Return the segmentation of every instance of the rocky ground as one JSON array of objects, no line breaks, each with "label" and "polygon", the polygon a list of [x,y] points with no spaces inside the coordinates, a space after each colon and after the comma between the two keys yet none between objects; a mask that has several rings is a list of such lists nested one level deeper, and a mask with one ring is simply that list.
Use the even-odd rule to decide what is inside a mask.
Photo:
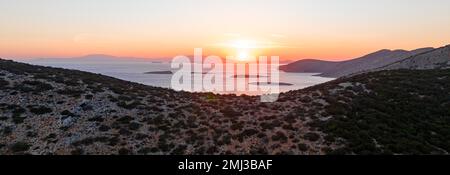
[{"label": "rocky ground", "polygon": [[[179,92],[132,83],[105,76],[78,71],[35,66],[0,59],[0,154],[177,154],[384,154],[446,154],[450,149],[450,98],[448,70],[407,72],[403,71],[388,71],[359,75],[351,78],[343,79],[301,90],[281,94],[277,103],[260,103],[259,97]],[[426,111],[408,110],[425,100],[430,100],[422,107]],[[430,89],[424,89],[415,83],[426,83]],[[399,96],[385,96],[400,90]],[[407,86],[408,91],[399,89],[398,85]],[[384,97],[384,103],[377,102]],[[420,76],[412,79],[410,75]],[[441,94],[433,91],[439,89]],[[393,132],[387,135],[384,131]]]}]

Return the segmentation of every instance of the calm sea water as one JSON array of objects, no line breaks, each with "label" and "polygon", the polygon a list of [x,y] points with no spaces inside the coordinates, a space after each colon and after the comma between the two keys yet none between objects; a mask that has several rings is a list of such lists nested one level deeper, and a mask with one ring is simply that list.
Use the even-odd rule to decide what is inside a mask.
[{"label": "calm sea water", "polygon": [[[22,61],[30,64],[78,70],[102,74],[124,80],[157,87],[171,88],[171,79],[172,75],[168,74],[145,74],[145,72],[160,71],[166,71],[170,70],[170,63],[160,63],[137,61],[132,61],[128,62],[122,61],[118,62],[112,61],[83,62],[75,61],[56,61],[34,60]],[[286,92],[286,91],[302,89],[311,86],[333,80],[333,78],[329,78],[319,77],[312,73],[290,73],[280,72],[280,82],[292,84],[291,86],[280,86],[280,92]],[[261,95],[257,93],[253,92],[241,92],[232,92],[236,94]]]}]

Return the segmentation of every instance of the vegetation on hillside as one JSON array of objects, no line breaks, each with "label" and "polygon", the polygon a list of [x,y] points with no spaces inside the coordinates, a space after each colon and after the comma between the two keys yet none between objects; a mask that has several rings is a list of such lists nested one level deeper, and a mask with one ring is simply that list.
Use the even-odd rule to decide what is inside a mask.
[{"label": "vegetation on hillside", "polygon": [[258,97],[229,95],[217,95],[210,93],[196,93],[178,92],[168,89],[152,87],[87,72],[28,65],[0,59],[0,150],[0,154],[327,154],[448,154],[450,148],[450,70],[400,70],[369,73],[340,79],[312,87],[281,94],[277,103],[261,103]]},{"label": "vegetation on hillside", "polygon": [[[328,113],[333,116],[329,121],[317,121],[313,123],[334,138],[342,138],[347,141],[346,147],[334,151],[334,153],[359,154],[447,154],[450,150],[450,70],[429,70],[421,71],[399,70],[397,71],[385,71],[357,76],[344,80],[347,82],[364,84],[371,92],[360,92],[357,96],[347,91],[363,91],[349,88],[337,94],[330,94]],[[342,95],[342,99],[335,98]]]}]

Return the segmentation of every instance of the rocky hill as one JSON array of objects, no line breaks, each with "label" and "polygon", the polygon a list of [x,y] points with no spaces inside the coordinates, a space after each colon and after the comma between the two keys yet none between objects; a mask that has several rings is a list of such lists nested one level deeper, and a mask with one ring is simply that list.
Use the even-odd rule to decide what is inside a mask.
[{"label": "rocky hill", "polygon": [[406,59],[404,59],[376,69],[377,70],[383,70],[406,69],[445,69],[450,68],[450,45],[436,49],[431,50],[417,55],[412,56]]},{"label": "rocky hill", "polygon": [[280,66],[280,70],[287,72],[294,72],[313,73],[321,73],[329,71],[335,69],[333,68],[341,63],[339,62],[327,61],[311,59],[303,59],[305,60],[300,60],[286,65]]},{"label": "rocky hill", "polygon": [[336,62],[332,62],[317,60],[302,60],[289,64],[285,66],[280,66],[280,70],[288,72],[310,72],[321,73],[320,76],[327,77],[341,77],[350,75],[382,67],[405,59],[415,55],[433,50],[433,48],[420,48],[422,49],[411,50],[413,51],[399,50],[382,50],[366,55],[362,57],[346,61]]},{"label": "rocky hill", "polygon": [[336,80],[331,82],[301,90],[283,93],[277,103],[261,103],[258,97],[179,92],[128,82],[105,76],[79,71],[36,66],[4,60],[0,60],[0,142],[0,154],[448,154],[450,148],[450,70],[403,70],[374,72]]}]

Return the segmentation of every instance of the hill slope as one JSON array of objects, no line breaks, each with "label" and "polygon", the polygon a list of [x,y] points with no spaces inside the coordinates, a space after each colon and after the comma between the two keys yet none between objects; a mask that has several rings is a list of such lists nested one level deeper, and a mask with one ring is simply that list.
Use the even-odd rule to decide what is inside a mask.
[{"label": "hill slope", "polygon": [[177,92],[167,89],[151,87],[85,72],[28,65],[0,59],[0,154],[325,154],[329,153],[348,154],[447,154],[450,150],[450,70],[408,70],[384,71],[358,75],[350,78],[344,78],[309,88],[281,94],[278,103],[260,103],[257,97]]},{"label": "hill slope", "polygon": [[[146,86],[100,75],[78,71],[37,66],[0,60],[0,110],[0,123],[1,127],[0,154],[164,154],[324,154],[326,148],[337,147],[333,143],[325,144],[323,139],[307,139],[304,134],[322,137],[323,133],[317,132],[303,122],[293,122],[301,119],[295,118],[285,120],[289,107],[284,103],[269,105],[260,102],[258,97],[238,97],[231,95],[225,96],[179,92],[166,89]],[[291,105],[299,105],[292,102],[285,102]],[[278,110],[284,106],[286,110]]]},{"label": "hill slope", "polygon": [[287,72],[296,72],[315,73],[320,73],[329,71],[339,64],[339,62],[325,61],[321,60],[309,59],[303,59],[305,60],[300,60],[286,65],[280,66],[280,70]]},{"label": "hill slope", "polygon": [[341,77],[382,67],[402,60],[415,55],[432,50],[434,48],[422,48],[415,50],[410,51],[400,50],[382,50],[366,55],[362,57],[346,61],[338,62],[329,62],[317,60],[306,60],[308,61],[301,60],[285,66],[280,66],[280,70],[288,72],[310,72],[321,73],[320,76],[329,77]]},{"label": "hill slope", "polygon": [[450,45],[447,46],[425,52],[421,54],[415,55],[406,59],[401,60],[385,66],[379,68],[376,70],[383,70],[406,69],[418,69],[422,70],[427,69],[443,69],[450,68]]},{"label": "hill slope", "polygon": [[384,50],[367,55],[363,57],[348,61],[343,62],[337,66],[333,69],[322,73],[320,76],[331,77],[340,77],[366,71],[367,70],[372,70],[389,64],[403,60],[414,55],[415,55],[432,50],[432,48],[423,48],[419,49],[410,51],[400,50]]}]

